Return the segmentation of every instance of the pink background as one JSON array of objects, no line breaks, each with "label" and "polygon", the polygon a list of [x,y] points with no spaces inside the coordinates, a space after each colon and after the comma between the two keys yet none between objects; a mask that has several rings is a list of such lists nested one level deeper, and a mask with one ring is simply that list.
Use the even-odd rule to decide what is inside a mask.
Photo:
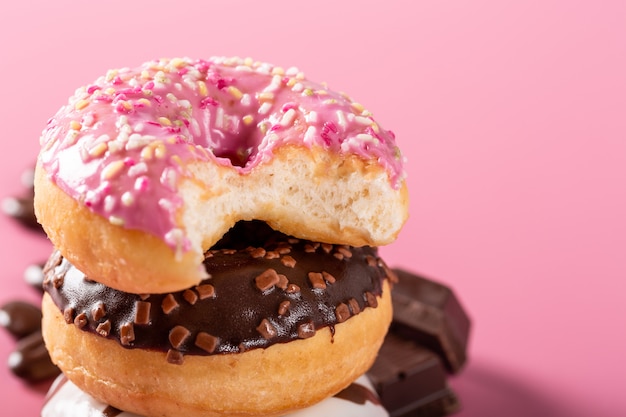
[{"label": "pink background", "polygon": [[[0,154],[0,197],[20,194],[19,175],[35,161],[39,135],[47,120],[78,86],[90,82],[110,67],[131,66],[159,56],[243,55],[285,66],[298,65],[312,80],[325,81],[365,104],[383,126],[394,131],[409,161],[408,170],[412,202],[411,217],[397,242],[383,250],[388,262],[441,280],[453,286],[474,320],[469,367],[452,381],[464,405],[461,417],[516,416],[626,416],[626,301],[626,260],[626,3],[622,1],[490,0],[456,1],[311,1],[307,7],[296,1],[120,1],[95,2],[60,0],[31,2],[4,2],[0,9],[0,140],[5,147]],[[0,302],[19,297],[35,300],[35,294],[20,280],[24,266],[47,257],[49,244],[1,216],[0,253],[3,270],[0,286]],[[36,416],[43,397],[25,386],[0,365],[0,402],[8,415]],[[0,331],[0,361],[5,361],[13,342]]]}]

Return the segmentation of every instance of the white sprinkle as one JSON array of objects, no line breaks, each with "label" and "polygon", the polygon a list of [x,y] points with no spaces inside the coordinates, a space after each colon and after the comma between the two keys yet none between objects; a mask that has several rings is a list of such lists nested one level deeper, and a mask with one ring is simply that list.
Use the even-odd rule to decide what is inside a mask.
[{"label": "white sprinkle", "polygon": [[264,102],[259,108],[258,113],[262,115],[264,115],[268,113],[271,109],[272,105],[270,102]]},{"label": "white sprinkle", "polygon": [[287,127],[292,125],[296,116],[296,112],[294,108],[290,109],[285,113],[283,115],[281,119],[280,124],[282,127]]},{"label": "white sprinkle", "polygon": [[247,93],[242,96],[241,101],[240,101],[243,106],[249,106],[251,103],[251,98],[250,94],[247,94]]},{"label": "white sprinkle", "polygon": [[292,87],[292,91],[297,92],[302,92],[304,89],[304,87],[302,83],[297,83]]},{"label": "white sprinkle", "polygon": [[135,199],[132,193],[128,191],[127,191],[122,194],[121,199],[122,204],[127,207],[131,206],[134,203]]},{"label": "white sprinkle", "polygon": [[311,111],[305,115],[305,119],[307,123],[316,123],[318,120],[318,113],[314,111]]},{"label": "white sprinkle", "polygon": [[135,177],[139,175],[145,174],[148,170],[147,164],[144,162],[140,162],[130,167],[128,171],[128,175],[132,177]]},{"label": "white sprinkle", "polygon": [[273,75],[272,80],[268,86],[263,89],[263,92],[273,92],[280,88],[281,83],[283,78],[279,75]]},{"label": "white sprinkle", "polygon": [[372,124],[372,119],[367,117],[359,116],[357,116],[354,118],[355,122],[356,122],[362,125],[368,126]]},{"label": "white sprinkle", "polygon": [[372,135],[361,133],[362,134],[357,134],[355,137],[357,140],[369,142],[375,142],[376,140]]},{"label": "white sprinkle", "polygon": [[313,126],[309,126],[306,131],[304,135],[303,140],[305,144],[311,144],[314,142],[317,135],[317,128]]},{"label": "white sprinkle", "polygon": [[347,126],[347,121],[344,112],[341,110],[337,110],[336,113],[338,121],[338,123],[344,130]]},{"label": "white sprinkle", "polygon": [[160,207],[166,211],[172,213],[175,209],[175,207],[172,201],[165,198],[161,198],[158,202],[159,207]]},{"label": "white sprinkle", "polygon": [[161,184],[168,188],[172,191],[176,191],[177,178],[177,174],[176,170],[171,167],[168,167],[164,169],[160,179]]},{"label": "white sprinkle", "polygon": [[200,136],[201,134],[201,129],[199,124],[196,118],[191,118],[191,131],[194,136]]},{"label": "white sprinkle", "polygon": [[251,72],[253,71],[251,67],[243,65],[240,65],[235,67],[235,70],[240,71]]},{"label": "white sprinkle", "polygon": [[110,216],[109,218],[109,222],[114,225],[117,226],[123,226],[125,222],[124,223],[124,219],[118,216]]},{"label": "white sprinkle", "polygon": [[95,122],[95,117],[93,113],[86,113],[82,119],[82,125],[86,127],[92,127]]},{"label": "white sprinkle", "polygon": [[287,69],[285,73],[288,76],[294,76],[298,74],[300,72],[298,68],[296,67],[291,67]]},{"label": "white sprinkle", "polygon": [[218,107],[216,113],[215,127],[219,129],[222,129],[224,124],[224,111],[223,107]]},{"label": "white sprinkle", "polygon": [[110,212],[114,210],[116,205],[116,201],[114,197],[111,195],[107,195],[104,200],[104,208],[105,212]]}]

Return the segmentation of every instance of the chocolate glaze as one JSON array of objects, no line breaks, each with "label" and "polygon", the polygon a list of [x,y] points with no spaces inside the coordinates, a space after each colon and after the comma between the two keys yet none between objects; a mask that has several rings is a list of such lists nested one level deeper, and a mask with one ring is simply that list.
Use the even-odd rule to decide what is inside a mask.
[{"label": "chocolate glaze", "polygon": [[[210,277],[197,286],[181,292],[169,294],[137,295],[115,290],[88,279],[57,252],[53,253],[45,269],[44,287],[69,323],[74,323],[84,330],[118,341],[123,347],[148,349],[168,352],[173,362],[178,362],[183,354],[204,355],[222,353],[235,353],[311,336],[320,328],[329,327],[333,331],[335,324],[361,312],[381,295],[383,280],[393,274],[378,256],[376,248],[366,247],[359,248],[322,244],[296,239],[274,231],[261,222],[243,222],[234,227],[213,249],[207,252],[204,265]],[[321,282],[311,272],[324,274],[325,281]],[[285,313],[284,301],[290,301]],[[265,273],[272,268],[276,273]]]}]

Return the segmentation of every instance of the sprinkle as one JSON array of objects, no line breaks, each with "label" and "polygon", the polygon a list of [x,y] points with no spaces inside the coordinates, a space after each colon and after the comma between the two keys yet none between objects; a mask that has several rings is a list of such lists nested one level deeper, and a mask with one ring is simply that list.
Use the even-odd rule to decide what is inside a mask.
[{"label": "sprinkle", "polygon": [[233,97],[237,99],[241,99],[243,97],[243,93],[236,87],[234,86],[231,86],[227,87],[227,90]]},{"label": "sprinkle", "polygon": [[75,109],[77,110],[81,110],[88,106],[90,101],[82,99],[75,103]]},{"label": "sprinkle", "polygon": [[198,296],[195,292],[189,289],[186,289],[183,293],[183,298],[191,305],[195,305],[199,297]]},{"label": "sprinkle", "polygon": [[254,117],[251,115],[246,115],[244,116],[243,116],[242,120],[245,125],[249,125],[253,123],[254,121]]},{"label": "sprinkle", "polygon": [[145,325],[150,323],[150,319],[151,303],[144,301],[135,301],[135,312],[134,323],[138,325]]},{"label": "sprinkle", "polygon": [[173,349],[169,349],[166,355],[166,359],[168,363],[176,365],[182,365],[184,361],[184,357],[182,353],[177,350]]},{"label": "sprinkle", "polygon": [[264,318],[256,329],[266,340],[268,340],[272,339],[277,336],[277,331],[275,327],[266,319]]},{"label": "sprinkle", "polygon": [[268,113],[271,109],[272,105],[270,102],[264,102],[259,108],[258,113],[262,115],[264,115]]},{"label": "sprinkle", "polygon": [[92,308],[91,313],[92,317],[94,321],[98,321],[103,318],[106,314],[106,312],[104,304],[101,300]]},{"label": "sprinkle", "polygon": [[111,224],[117,226],[123,226],[125,223],[124,219],[118,216],[112,215],[108,219]]},{"label": "sprinkle", "polygon": [[162,159],[164,158],[166,154],[166,150],[165,146],[161,141],[154,146],[154,156],[158,159]]},{"label": "sprinkle", "polygon": [[296,111],[292,108],[285,113],[283,115],[280,122],[280,126],[287,127],[292,125],[295,119],[296,115]]},{"label": "sprinkle", "polygon": [[309,111],[305,116],[305,121],[310,124],[311,123],[316,123],[318,120],[318,113],[314,111]]},{"label": "sprinkle", "polygon": [[292,91],[297,92],[301,92],[305,89],[304,88],[303,84],[298,82],[292,87]]},{"label": "sprinkle", "polygon": [[283,68],[281,67],[274,67],[271,72],[272,75],[281,75],[281,76],[285,74],[285,72]]},{"label": "sprinkle", "polygon": [[103,337],[107,337],[109,335],[111,328],[111,324],[110,320],[106,320],[105,322],[99,324],[96,329],[96,332]]},{"label": "sprinkle", "polygon": [[172,125],[172,123],[170,119],[166,117],[162,116],[157,118],[158,121],[161,125],[170,126]]},{"label": "sprinkle", "polygon": [[179,307],[179,305],[172,294],[169,294],[165,296],[165,297],[162,301],[161,305],[162,309],[165,314],[169,314],[173,311]]},{"label": "sprinkle", "polygon": [[82,126],[80,122],[73,120],[70,123],[70,129],[78,131],[82,128]]},{"label": "sprinkle", "polygon": [[112,195],[106,195],[104,199],[104,211],[107,212],[112,212],[115,208],[116,204],[116,200],[114,196]]},{"label": "sprinkle", "polygon": [[195,289],[198,293],[201,300],[204,300],[208,298],[214,298],[215,296],[215,289],[212,285],[208,284],[203,284],[195,287]]},{"label": "sprinkle", "polygon": [[361,104],[357,102],[354,102],[350,103],[352,108],[356,110],[358,113],[362,113],[365,111],[365,107]]},{"label": "sprinkle", "polygon": [[136,177],[136,176],[144,174],[148,171],[148,167],[146,163],[145,162],[141,162],[131,166],[128,170],[128,175],[132,177]]},{"label": "sprinkle", "polygon": [[279,282],[279,278],[276,270],[270,268],[265,271],[256,277],[255,278],[255,283],[258,289],[264,292],[272,288]]},{"label": "sprinkle", "polygon": [[311,337],[315,335],[316,331],[313,322],[305,322],[307,323],[303,323],[298,326],[298,336],[302,339],[306,339]]},{"label": "sprinkle", "polygon": [[312,89],[308,88],[307,88],[303,90],[302,95],[309,97],[313,96],[314,95],[314,91]]},{"label": "sprinkle", "polygon": [[182,326],[178,325],[171,329],[169,333],[168,338],[171,344],[175,348],[180,348],[191,334],[189,330]]},{"label": "sprinkle", "polygon": [[342,110],[337,110],[336,112],[338,123],[341,127],[345,129],[347,126],[347,122],[345,114]]},{"label": "sprinkle", "polygon": [[217,347],[220,341],[220,339],[208,333],[204,332],[199,332],[195,340],[195,345],[201,349],[209,353],[213,353]]},{"label": "sprinkle", "polygon": [[108,146],[107,143],[106,143],[101,142],[91,148],[88,152],[89,155],[96,158],[102,156],[108,150]]},{"label": "sprinkle", "polygon": [[317,128],[314,126],[309,126],[306,131],[304,135],[303,140],[305,144],[310,144],[314,142],[317,136]]},{"label": "sprinkle", "polygon": [[274,93],[272,92],[264,92],[266,91],[262,92],[257,94],[257,99],[261,102],[273,101],[274,99]]},{"label": "sprinkle", "polygon": [[122,345],[128,346],[132,342],[135,340],[134,327],[132,323],[126,323],[122,325],[121,325],[119,330],[120,334],[120,341]]},{"label": "sprinkle", "polygon": [[144,147],[143,148],[140,154],[142,159],[147,160],[149,160],[148,161],[152,159],[154,155],[154,147],[153,147],[149,145]]},{"label": "sprinkle", "polygon": [[175,169],[171,167],[166,167],[163,171],[160,180],[161,184],[167,187],[171,191],[176,191],[177,179],[177,173]]},{"label": "sprinkle", "polygon": [[373,136],[365,133],[359,133],[361,134],[357,134],[355,138],[358,140],[364,141],[367,142],[375,142],[376,140]]},{"label": "sprinkle", "polygon": [[322,274],[318,272],[309,272],[308,275],[309,282],[310,282],[313,288],[318,289],[326,289],[326,283],[324,279]]},{"label": "sprinkle", "polygon": [[362,125],[369,126],[373,124],[373,120],[371,118],[367,117],[359,116],[357,116],[353,118],[355,122]]},{"label": "sprinkle", "polygon": [[123,193],[121,197],[121,201],[124,206],[128,207],[132,206],[135,200],[135,199],[132,193],[128,191],[127,191]]},{"label": "sprinkle", "polygon": [[338,323],[341,323],[347,320],[350,316],[350,311],[347,305],[343,303],[341,303],[335,308],[335,312],[336,318]]},{"label": "sprinkle", "polygon": [[109,180],[119,175],[124,167],[124,163],[122,160],[118,160],[112,162],[105,166],[101,173],[101,180]]}]

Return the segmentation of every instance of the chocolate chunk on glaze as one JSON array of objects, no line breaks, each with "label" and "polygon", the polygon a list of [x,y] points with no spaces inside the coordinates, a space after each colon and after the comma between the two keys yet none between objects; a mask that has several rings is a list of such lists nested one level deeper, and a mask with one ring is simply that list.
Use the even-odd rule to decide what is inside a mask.
[{"label": "chocolate chunk on glaze", "polygon": [[[103,303],[110,329],[106,337],[120,341],[120,329],[123,324],[134,323],[133,340],[125,339],[124,347],[150,349],[166,352],[171,349],[170,358],[173,363],[179,362],[178,354],[202,355],[238,352],[309,337],[324,326],[334,331],[334,324],[347,320],[367,308],[375,307],[382,290],[382,284],[388,274],[374,247],[352,248],[342,247],[341,252],[350,251],[350,255],[340,260],[333,256],[334,248],[302,240],[294,240],[285,235],[273,231],[263,223],[248,222],[237,225],[207,254],[204,263],[209,278],[191,289],[198,295],[197,299],[186,293],[155,294],[143,297],[118,291],[87,279],[65,259],[58,260],[58,254],[53,254],[47,267],[44,287],[61,311],[72,305],[77,317],[86,318],[87,322],[78,321],[83,330],[96,333],[99,323],[94,321],[90,312],[99,301]],[[189,331],[189,337],[169,339],[169,332],[180,325]],[[325,288],[314,288],[308,272],[315,272],[325,284]],[[260,252],[257,248],[279,256],[258,256]],[[198,344],[198,335],[204,333],[214,338],[209,341],[202,335]],[[284,263],[281,258],[287,256],[296,261]],[[307,251],[307,247],[321,247],[323,250]],[[377,261],[368,265],[370,259]]]},{"label": "chocolate chunk on glaze", "polygon": [[465,311],[451,289],[444,285],[403,270],[394,270],[399,279],[392,289],[393,311],[392,331],[427,347],[440,355],[444,364],[449,371],[454,373],[459,371],[467,360],[466,353],[470,328],[470,321]]}]

